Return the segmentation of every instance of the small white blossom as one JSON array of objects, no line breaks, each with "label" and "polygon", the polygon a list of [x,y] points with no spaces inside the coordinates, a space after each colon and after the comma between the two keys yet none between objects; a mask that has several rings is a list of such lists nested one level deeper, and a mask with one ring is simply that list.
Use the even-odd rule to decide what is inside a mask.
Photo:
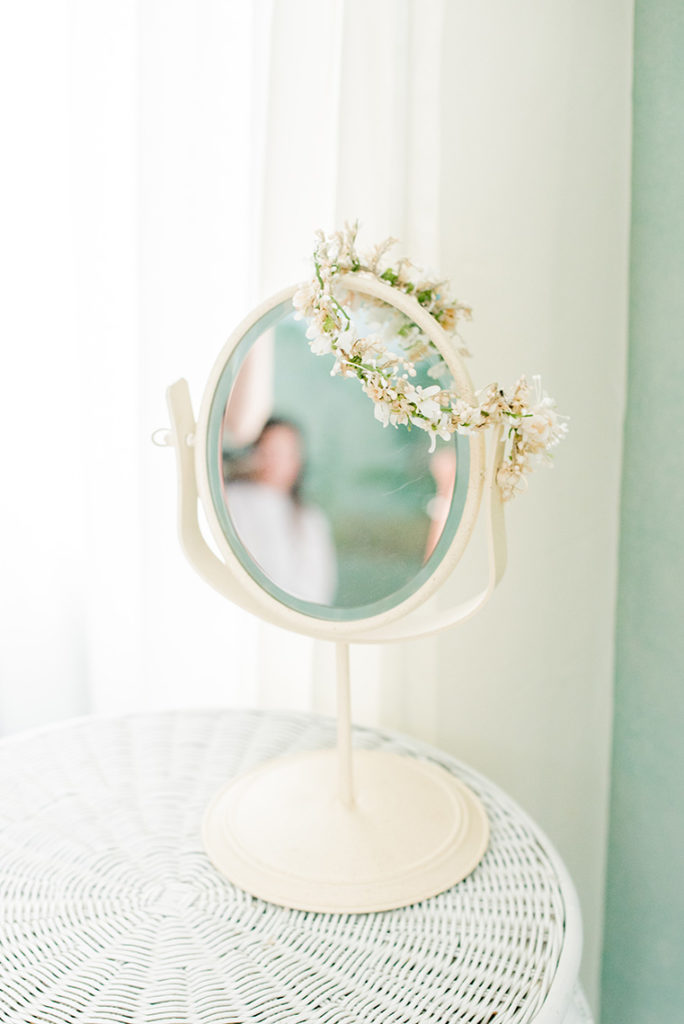
[{"label": "small white blossom", "polygon": [[503,499],[508,500],[523,492],[527,489],[527,481],[520,466],[504,462],[500,468],[497,475],[497,483],[501,490]]},{"label": "small white blossom", "polygon": [[[321,333],[312,338],[311,336],[309,346],[312,352],[317,355],[326,355],[333,352],[332,338],[331,334]],[[307,337],[309,337],[308,332],[307,333]]]},{"label": "small white blossom", "polygon": [[374,417],[381,422],[385,428],[388,426],[390,421],[390,410],[388,405],[384,401],[380,400],[375,402],[374,407]]},{"label": "small white blossom", "polygon": [[435,396],[441,393],[440,385],[434,385],[426,388],[417,388],[417,401],[418,411],[427,419],[433,421],[441,416],[441,407]]},{"label": "small white blossom", "polygon": [[298,320],[312,315],[314,310],[314,304],[317,292],[312,281],[301,286],[295,293],[292,300],[293,305],[295,309],[295,319]]}]

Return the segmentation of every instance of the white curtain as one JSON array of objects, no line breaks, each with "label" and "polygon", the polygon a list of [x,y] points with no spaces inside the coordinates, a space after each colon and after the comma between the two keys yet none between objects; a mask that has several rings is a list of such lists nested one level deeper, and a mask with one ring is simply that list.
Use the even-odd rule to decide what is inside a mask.
[{"label": "white curtain", "polygon": [[[510,789],[555,838],[578,884],[586,915],[585,982],[595,997],[599,959],[610,719],[618,486],[624,384],[632,12],[630,3],[432,0],[117,0],[32,0],[6,8],[0,65],[4,136],[15,161],[4,161],[3,214],[2,572],[0,729],[9,731],[78,712],[226,703],[332,709],[332,667],[327,647],[261,626],[211,592],[184,562],[175,535],[175,470],[172,453],[151,447],[150,433],[167,422],[163,391],[176,377],[188,377],[196,408],[209,370],[229,331],[257,300],[307,274],[313,232],[358,217],[368,244],[392,233],[415,260],[449,277],[474,310],[471,372],[477,386],[539,370],[573,423],[553,474],[540,475],[508,512],[511,555],[507,576],[489,609],[467,626],[438,640],[352,652],[355,718],[402,728],[464,756]],[[444,600],[478,589],[484,569],[477,536]]]},{"label": "white curtain", "polygon": [[[598,1000],[612,701],[612,672],[620,462],[625,378],[630,148],[631,4],[492,0],[482,4],[367,0],[325,5],[301,2],[273,4],[262,231],[264,290],[299,276],[298,254],[308,251],[310,230],[359,216],[369,242],[396,234],[412,257],[446,275],[476,312],[468,337],[475,355],[470,368],[477,387],[497,379],[510,386],[521,372],[539,372],[572,421],[570,438],[557,453],[557,470],[532,478],[529,493],[508,508],[510,555],[507,575],[489,607],[472,622],[435,640],[352,651],[353,698],[356,721],[381,722],[434,741],[484,770],[518,798],[557,843],[579,888],[585,925],[583,980],[594,1007]],[[332,711],[330,651],[303,640],[296,694],[288,671],[270,665],[268,700],[306,699],[311,675],[314,707]],[[480,532],[440,600],[445,603],[478,590],[484,579],[483,538]]]},{"label": "white curtain", "polygon": [[210,367],[229,330],[254,299],[254,183],[252,53],[256,46],[250,5],[126,0],[98,4],[73,2],[16,4],[4,28],[3,101],[7,107],[12,153],[19,158],[4,189],[7,294],[2,407],[4,459],[2,613],[0,729],[9,731],[77,713],[194,704],[255,702],[255,623],[211,594],[183,561],[175,534],[175,472],[172,453],[151,446],[151,431],[167,423],[164,388],[182,374],[188,378],[197,404]]},{"label": "white curtain", "polygon": [[[272,4],[264,73],[270,79],[264,106],[265,143],[261,175],[261,279],[264,295],[311,272],[302,255],[310,253],[315,229],[328,230],[358,218],[362,226],[360,239],[369,246],[391,235],[401,239],[402,250],[424,266],[439,268],[442,224],[439,210],[442,169],[440,135],[442,64],[445,6],[443,0],[373,0],[371,4],[349,0],[322,4],[314,0]],[[402,668],[397,672],[397,655],[389,648],[356,647],[352,651],[353,700],[356,721],[402,725],[434,740],[434,685],[426,685],[418,701],[411,701],[398,681],[416,671],[425,675],[434,645],[414,644],[400,654]],[[263,625],[261,693],[264,700],[334,712],[333,658],[330,646],[287,635]]]}]

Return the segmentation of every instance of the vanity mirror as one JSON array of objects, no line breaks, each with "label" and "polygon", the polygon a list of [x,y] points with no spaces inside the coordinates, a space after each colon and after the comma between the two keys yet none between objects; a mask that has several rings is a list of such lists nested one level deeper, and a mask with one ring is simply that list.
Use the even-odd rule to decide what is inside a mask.
[{"label": "vanity mirror", "polygon": [[[204,820],[204,846],[217,868],[247,891],[277,903],[301,909],[356,912],[403,906],[444,890],[473,870],[487,846],[487,816],[476,797],[450,774],[433,765],[377,751],[351,750],[348,645],[420,637],[467,619],[485,605],[504,568],[503,500],[518,490],[524,474],[564,433],[550,401],[539,393],[535,403],[524,379],[509,397],[495,385],[476,397],[462,359],[456,326],[470,311],[449,298],[446,285],[418,279],[408,261],[384,267],[385,246],[364,262],[356,253],[354,228],[317,242],[312,282],[283,291],[257,308],[238,326],[214,364],[196,422],[185,380],[173,385],[167,393],[179,474],[179,522],[182,545],[195,568],[221,594],[271,623],[337,644],[338,747],[268,763],[226,786],[211,803]],[[455,568],[470,537],[484,498],[490,574],[484,591],[458,607],[435,613],[428,602]],[[201,502],[212,538],[202,535],[197,502]]]},{"label": "vanity mirror", "polygon": [[[290,292],[242,335],[221,368],[208,413],[206,448],[207,480],[219,538],[226,541],[249,576],[284,606],[324,621],[352,621],[376,615],[410,599],[433,574],[462,523],[469,480],[470,455],[468,439],[456,434],[432,454],[423,433],[380,429],[365,395],[308,351],[305,321],[294,319]],[[393,307],[370,305],[358,294],[351,322],[366,335],[382,316],[385,328]],[[399,347],[390,323],[389,344]]]}]

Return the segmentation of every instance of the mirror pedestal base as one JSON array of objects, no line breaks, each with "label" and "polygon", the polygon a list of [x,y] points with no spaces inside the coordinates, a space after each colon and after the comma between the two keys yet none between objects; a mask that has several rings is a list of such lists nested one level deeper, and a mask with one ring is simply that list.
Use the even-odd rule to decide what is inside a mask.
[{"label": "mirror pedestal base", "polygon": [[490,827],[480,799],[445,769],[421,760],[380,751],[353,750],[353,797],[346,805],[338,795],[339,761],[335,750],[314,751],[272,760],[228,784],[215,796],[206,811],[203,824],[203,841],[210,860],[223,875],[248,893],[287,908],[324,912],[357,913],[387,910],[409,905],[448,889],[471,872],[485,854]]}]

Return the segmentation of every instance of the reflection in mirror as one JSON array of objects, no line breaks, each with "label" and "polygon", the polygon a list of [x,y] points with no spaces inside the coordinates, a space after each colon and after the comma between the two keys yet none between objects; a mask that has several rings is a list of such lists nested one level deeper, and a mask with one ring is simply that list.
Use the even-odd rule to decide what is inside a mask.
[{"label": "reflection in mirror", "polygon": [[[294,319],[288,302],[276,323],[254,329],[228,360],[219,435],[223,515],[239,540],[237,553],[252,576],[290,605],[303,601],[337,612],[333,617],[380,602],[396,603],[423,583],[451,540],[460,519],[467,487],[468,447],[463,437],[437,442],[436,452],[429,453],[430,439],[422,430],[382,426],[374,416],[374,406],[356,380],[330,375],[333,356],[312,356],[305,334],[307,323]],[[379,330],[377,306],[358,304],[353,314],[360,337]],[[381,328],[385,345],[400,324],[390,307],[384,307]],[[434,384],[435,379],[417,377],[415,383]]]},{"label": "reflection in mirror", "polygon": [[249,449],[241,453],[224,452],[224,491],[227,508],[241,542],[265,575],[282,590],[296,598],[323,604],[332,604],[337,590],[337,559],[330,522],[321,507],[303,494],[305,443],[304,431],[291,419],[270,417]]}]

